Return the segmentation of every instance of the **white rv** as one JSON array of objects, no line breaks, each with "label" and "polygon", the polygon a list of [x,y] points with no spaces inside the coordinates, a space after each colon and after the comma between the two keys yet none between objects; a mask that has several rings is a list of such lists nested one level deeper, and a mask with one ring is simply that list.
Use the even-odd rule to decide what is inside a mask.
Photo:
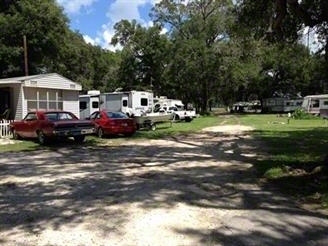
[{"label": "white rv", "polygon": [[146,113],[146,112],[150,112],[153,106],[153,93],[148,91],[127,91],[125,92],[120,92],[104,93],[100,94],[100,109],[105,109],[113,111],[120,111],[127,114],[129,116],[140,116]]},{"label": "white rv", "polygon": [[79,115],[80,119],[84,119],[88,117],[94,112],[98,110],[99,110],[99,101],[100,91],[92,90],[94,91],[88,91],[88,94],[84,95],[79,95],[79,109],[80,113]]},{"label": "white rv", "polygon": [[263,99],[262,104],[262,112],[275,113],[287,113],[292,112],[299,108],[301,108],[303,102],[303,98],[289,98],[279,97],[275,97],[273,98],[269,98]]},{"label": "white rv", "polygon": [[322,94],[320,95],[311,95],[305,96],[303,101],[302,108],[303,108],[307,111],[306,112],[317,115],[321,115],[327,117],[328,111],[328,94]]}]

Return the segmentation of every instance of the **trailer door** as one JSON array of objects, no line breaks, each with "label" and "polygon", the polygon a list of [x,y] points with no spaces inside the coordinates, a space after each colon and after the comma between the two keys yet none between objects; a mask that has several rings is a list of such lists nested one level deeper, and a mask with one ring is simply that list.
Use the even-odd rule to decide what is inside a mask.
[{"label": "trailer door", "polygon": [[121,111],[124,113],[129,113],[129,109],[127,108],[129,108],[128,101],[129,98],[127,94],[123,94],[121,100]]},{"label": "trailer door", "polygon": [[99,101],[99,97],[97,96],[93,97],[91,97],[90,100],[90,112],[89,116],[90,115],[95,112],[99,110],[100,108]]},{"label": "trailer door", "polygon": [[79,111],[80,111],[79,115],[80,119],[84,119],[90,115],[90,104],[89,106],[90,98],[88,97],[80,97],[79,100]]}]

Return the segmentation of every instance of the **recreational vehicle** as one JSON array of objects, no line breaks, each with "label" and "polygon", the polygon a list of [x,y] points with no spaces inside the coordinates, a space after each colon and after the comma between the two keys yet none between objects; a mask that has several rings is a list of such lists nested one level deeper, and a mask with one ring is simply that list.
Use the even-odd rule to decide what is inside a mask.
[{"label": "recreational vehicle", "polygon": [[148,91],[128,91],[124,92],[120,92],[104,93],[100,94],[100,109],[106,109],[114,111],[119,111],[125,113],[129,116],[139,116],[146,113],[146,112],[150,112],[153,106],[153,93]]},{"label": "recreational vehicle", "polygon": [[150,112],[153,106],[153,93],[146,91],[132,91],[120,92],[100,93],[100,91],[88,91],[87,95],[79,95],[80,107],[80,118],[85,118],[89,116],[94,112],[101,109],[105,109],[113,111],[122,112],[130,116],[140,116],[146,112]]},{"label": "recreational vehicle", "polygon": [[99,110],[99,101],[100,91],[99,91],[93,90],[95,91],[88,91],[88,94],[79,96],[79,100],[80,114],[79,113],[80,119],[84,119],[88,117],[93,113]]},{"label": "recreational vehicle", "polygon": [[292,98],[278,97],[276,98],[272,97],[274,98],[269,98],[263,99],[262,104],[262,112],[273,113],[285,113],[294,112],[296,109],[301,108],[303,102],[303,98]]},{"label": "recreational vehicle", "polygon": [[302,106],[306,111],[307,112],[316,115],[320,115],[324,117],[327,117],[328,113],[328,94],[322,94],[320,95],[309,95],[304,97],[304,100]]}]

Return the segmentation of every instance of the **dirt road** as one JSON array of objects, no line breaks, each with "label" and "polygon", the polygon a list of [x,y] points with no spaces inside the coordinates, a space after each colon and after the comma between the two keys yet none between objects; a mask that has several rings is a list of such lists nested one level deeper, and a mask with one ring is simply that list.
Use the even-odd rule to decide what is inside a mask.
[{"label": "dirt road", "polygon": [[103,146],[94,147],[76,145],[30,152],[4,153],[0,154],[0,245],[34,245],[75,245],[220,245],[328,245],[328,219],[322,215],[301,209],[292,201],[272,190],[258,186],[252,164],[262,156],[261,144],[242,132],[239,126],[228,135],[213,129],[194,135],[182,136],[161,140],[132,141],[128,139],[115,146],[109,138]]}]

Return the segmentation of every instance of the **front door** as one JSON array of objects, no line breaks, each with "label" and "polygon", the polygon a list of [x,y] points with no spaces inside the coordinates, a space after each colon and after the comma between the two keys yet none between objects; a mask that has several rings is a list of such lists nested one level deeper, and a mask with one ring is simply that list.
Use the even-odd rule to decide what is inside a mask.
[{"label": "front door", "polygon": [[6,112],[6,110],[10,110],[10,91],[9,87],[4,87],[6,88],[0,88],[0,117],[1,115],[3,119],[3,117]]}]

